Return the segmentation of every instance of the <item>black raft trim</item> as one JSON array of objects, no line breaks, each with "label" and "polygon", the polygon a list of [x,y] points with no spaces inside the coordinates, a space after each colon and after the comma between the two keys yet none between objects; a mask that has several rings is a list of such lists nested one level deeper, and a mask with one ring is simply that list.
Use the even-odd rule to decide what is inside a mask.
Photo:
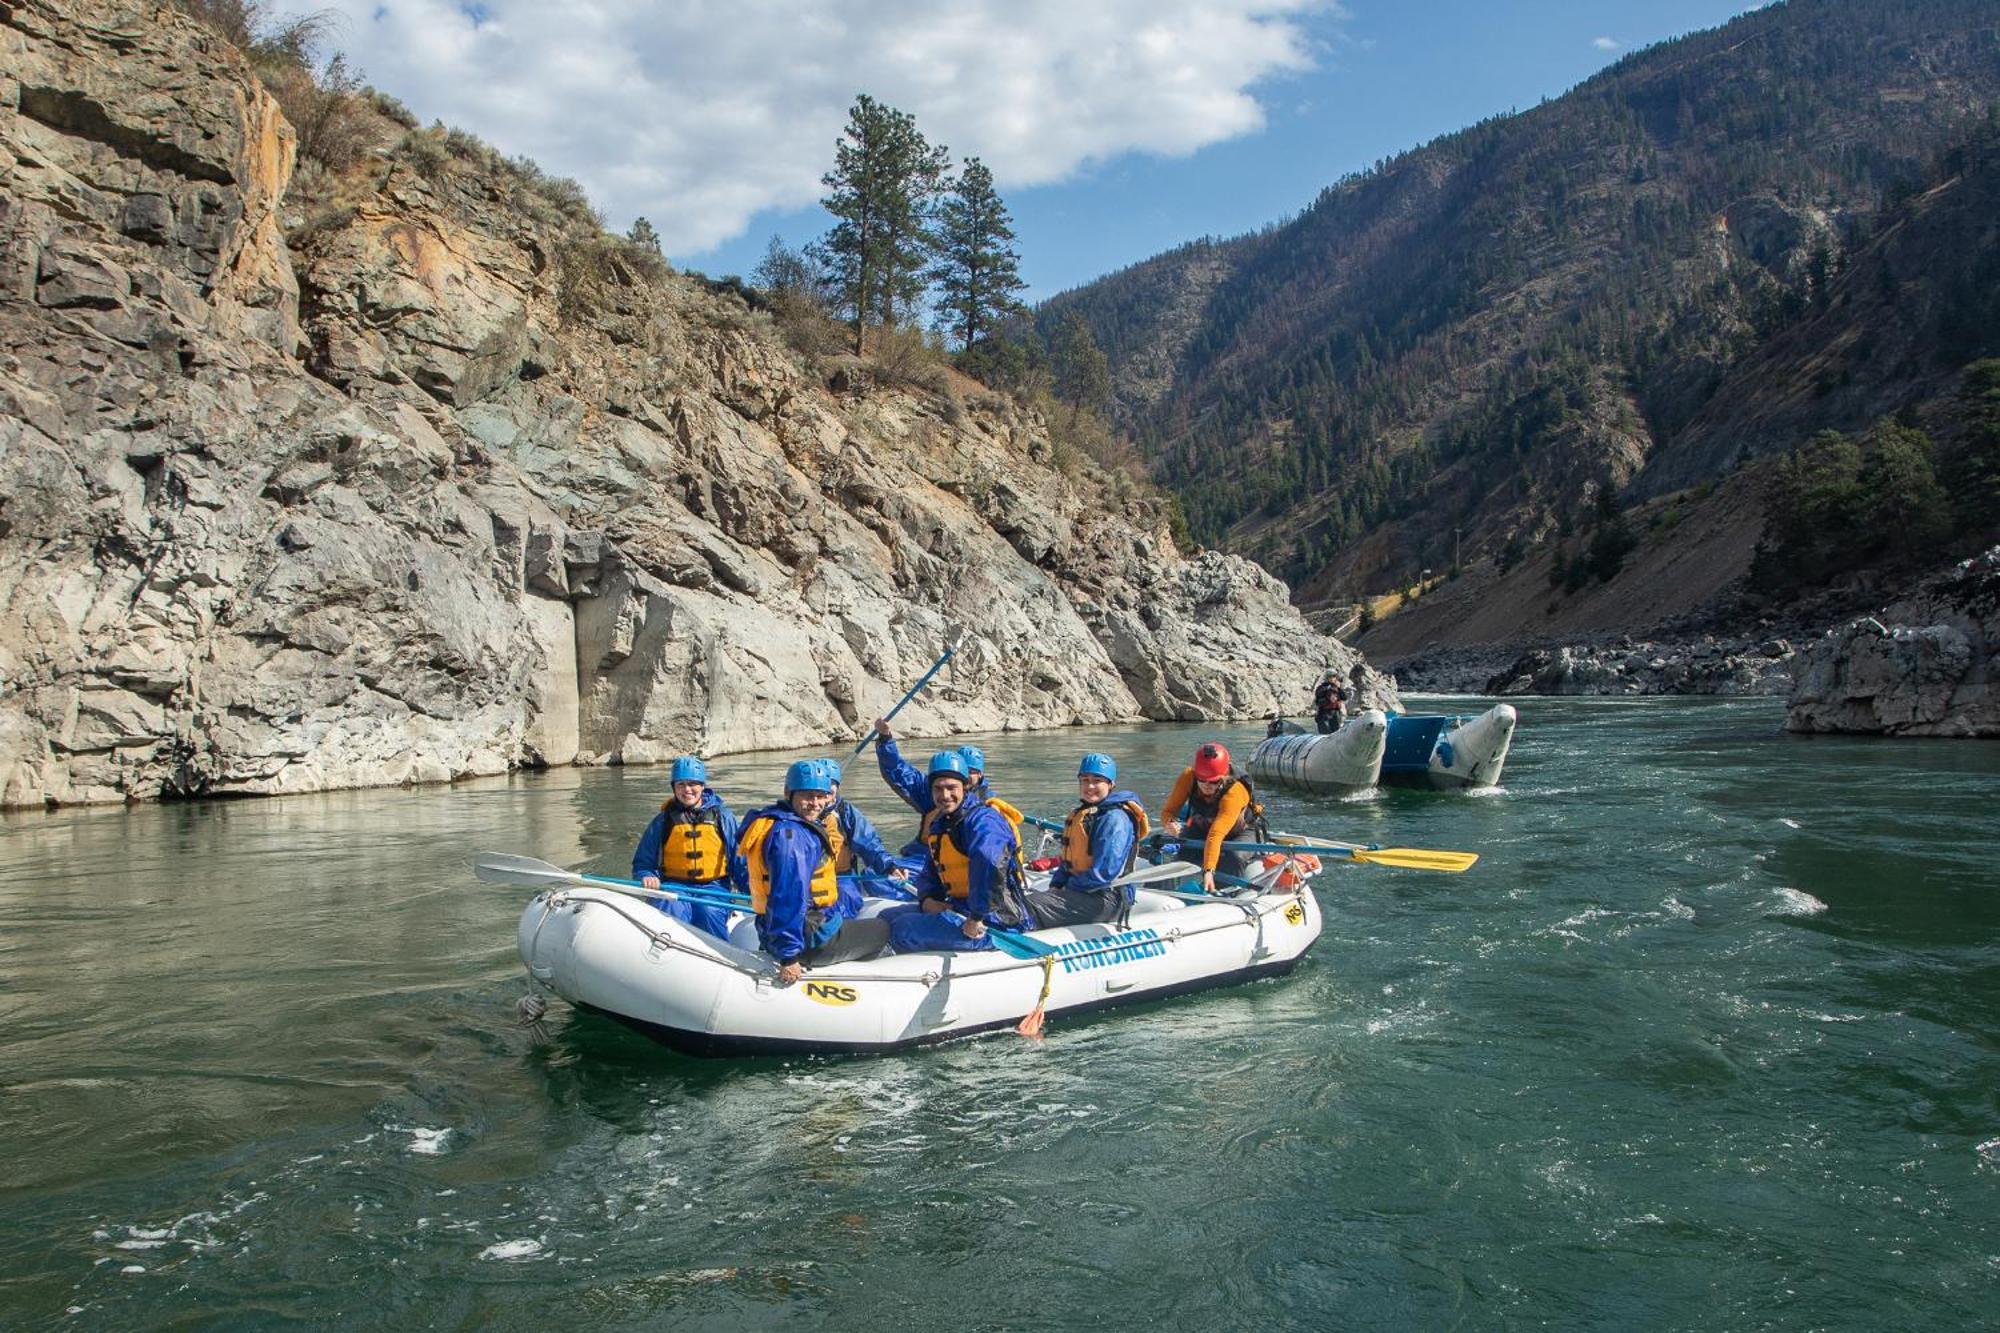
[{"label": "black raft trim", "polygon": [[[1020,1019],[1008,1018],[972,1027],[957,1028],[893,1042],[848,1043],[765,1037],[741,1037],[676,1029],[580,1003],[574,1008],[610,1018],[680,1053],[704,1057],[734,1057],[774,1055],[880,1055],[954,1041],[989,1032],[1013,1028]],[[1049,1012],[1050,1018],[1066,1018],[1122,1006],[1172,998],[1205,990],[1281,976],[1291,971],[1300,959],[1296,958],[1196,979],[1135,995],[1107,997]]]}]

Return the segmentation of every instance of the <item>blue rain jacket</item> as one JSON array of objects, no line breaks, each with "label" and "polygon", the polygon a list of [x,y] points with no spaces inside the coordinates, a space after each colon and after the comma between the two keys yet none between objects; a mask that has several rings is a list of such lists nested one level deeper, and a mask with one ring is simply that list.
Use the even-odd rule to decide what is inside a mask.
[{"label": "blue rain jacket", "polygon": [[[966,914],[996,924],[989,915],[989,905],[996,876],[1005,874],[1018,853],[1018,841],[1012,826],[1004,816],[975,796],[968,796],[960,828],[961,840],[967,852],[969,896],[964,907]],[[949,901],[949,890],[940,875],[935,860],[928,857],[912,886],[919,899],[932,898]],[[1014,929],[1033,929],[1031,920]]]},{"label": "blue rain jacket", "polygon": [[[826,909],[820,930],[808,938],[806,915],[811,903],[811,879],[827,852],[821,834],[794,813],[787,802],[754,812],[752,818],[769,812],[777,821],[764,839],[762,852],[771,879],[765,913],[755,918],[761,946],[781,964],[790,963],[812,948],[830,941],[843,922],[856,914],[862,905],[860,891],[844,885],[834,905]],[[748,870],[739,857],[736,863],[739,890],[749,891]]]},{"label": "blue rain jacket", "polygon": [[[633,856],[632,879],[643,880],[647,875],[659,876],[662,849],[666,834],[665,811],[656,814],[645,830]],[[720,831],[724,844],[726,862],[734,866],[740,823],[711,788],[705,786],[699,809],[720,809]]]},{"label": "blue rain jacket", "polygon": [[[879,739],[876,744],[876,755],[881,775],[894,792],[920,815],[927,814],[933,806],[928,780],[924,772],[902,758],[896,741],[888,739]],[[990,785],[982,772],[981,782],[967,789],[973,794],[983,798],[991,794]]]},{"label": "blue rain jacket", "polygon": [[[1060,864],[1051,872],[1050,887],[1081,891],[1105,890],[1124,873],[1136,839],[1136,829],[1131,815],[1123,809],[1109,809],[1090,821],[1090,848],[1092,863],[1088,869],[1073,874],[1066,864]],[[1143,805],[1138,796],[1129,790],[1119,789],[1109,793],[1101,804],[1116,807],[1127,801]]]},{"label": "blue rain jacket", "polygon": [[869,871],[878,874],[887,874],[896,864],[876,829],[864,814],[850,802],[840,798],[836,803],[836,815],[841,834],[853,851],[855,862]]}]

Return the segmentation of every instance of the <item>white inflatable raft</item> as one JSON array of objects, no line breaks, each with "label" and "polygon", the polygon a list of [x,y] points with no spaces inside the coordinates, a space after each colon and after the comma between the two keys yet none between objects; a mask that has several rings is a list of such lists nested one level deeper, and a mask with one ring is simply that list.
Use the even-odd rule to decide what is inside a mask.
[{"label": "white inflatable raft", "polygon": [[1249,759],[1247,769],[1252,781],[1322,794],[1343,795],[1375,786],[1384,757],[1388,724],[1384,711],[1372,709],[1358,713],[1332,734],[1300,732],[1269,737],[1260,743]]},{"label": "white inflatable raft", "polygon": [[773,960],[743,944],[743,924],[727,944],[662,914],[641,899],[599,887],[569,887],[539,894],[519,919],[519,951],[534,983],[581,1007],[600,1011],[680,1051],[702,1055],[884,1052],[1013,1027],[1035,1006],[1047,976],[1050,1019],[1281,974],[1291,969],[1322,929],[1315,897],[1302,886],[1239,898],[1198,900],[1141,887],[1126,922],[1047,929],[1026,937],[1054,950],[1048,957],[1020,958],[998,951],[905,954],[812,970],[795,986],[777,986]]}]

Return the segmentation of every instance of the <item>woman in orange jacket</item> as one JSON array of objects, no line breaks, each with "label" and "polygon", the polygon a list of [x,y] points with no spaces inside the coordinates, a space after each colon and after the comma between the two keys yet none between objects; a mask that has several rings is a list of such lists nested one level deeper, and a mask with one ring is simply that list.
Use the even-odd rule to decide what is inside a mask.
[{"label": "woman in orange jacket", "polygon": [[1160,825],[1168,835],[1184,838],[1179,858],[1203,867],[1203,890],[1214,893],[1216,872],[1245,878],[1254,866],[1255,858],[1248,854],[1223,850],[1224,841],[1247,836],[1263,837],[1263,810],[1247,777],[1234,769],[1227,749],[1217,742],[1206,742],[1197,748],[1192,765],[1180,774],[1165,804]]}]

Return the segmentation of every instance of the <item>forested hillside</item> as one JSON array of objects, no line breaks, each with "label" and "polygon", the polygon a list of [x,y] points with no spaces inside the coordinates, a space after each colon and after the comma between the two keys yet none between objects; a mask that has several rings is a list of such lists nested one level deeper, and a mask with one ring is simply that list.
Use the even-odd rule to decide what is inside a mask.
[{"label": "forested hillside", "polygon": [[[1711,481],[1760,456],[1794,448],[1820,429],[1862,430],[1884,413],[1935,428],[1950,453],[1965,366],[1999,351],[1992,213],[1950,208],[1953,223],[1925,222],[1929,194],[1984,198],[2000,84],[2000,8],[1986,0],[1795,0],[1630,56],[1556,101],[1466,129],[1331,186],[1298,218],[1250,237],[1192,244],[1055,299],[1039,312],[1045,329],[1081,313],[1110,359],[1120,418],[1185,505],[1195,536],[1259,555],[1314,601],[1374,591],[1460,559],[1518,563],[1525,553],[1604,526],[1624,503]],[[1908,225],[1916,232],[1885,249],[1886,229]]]}]

